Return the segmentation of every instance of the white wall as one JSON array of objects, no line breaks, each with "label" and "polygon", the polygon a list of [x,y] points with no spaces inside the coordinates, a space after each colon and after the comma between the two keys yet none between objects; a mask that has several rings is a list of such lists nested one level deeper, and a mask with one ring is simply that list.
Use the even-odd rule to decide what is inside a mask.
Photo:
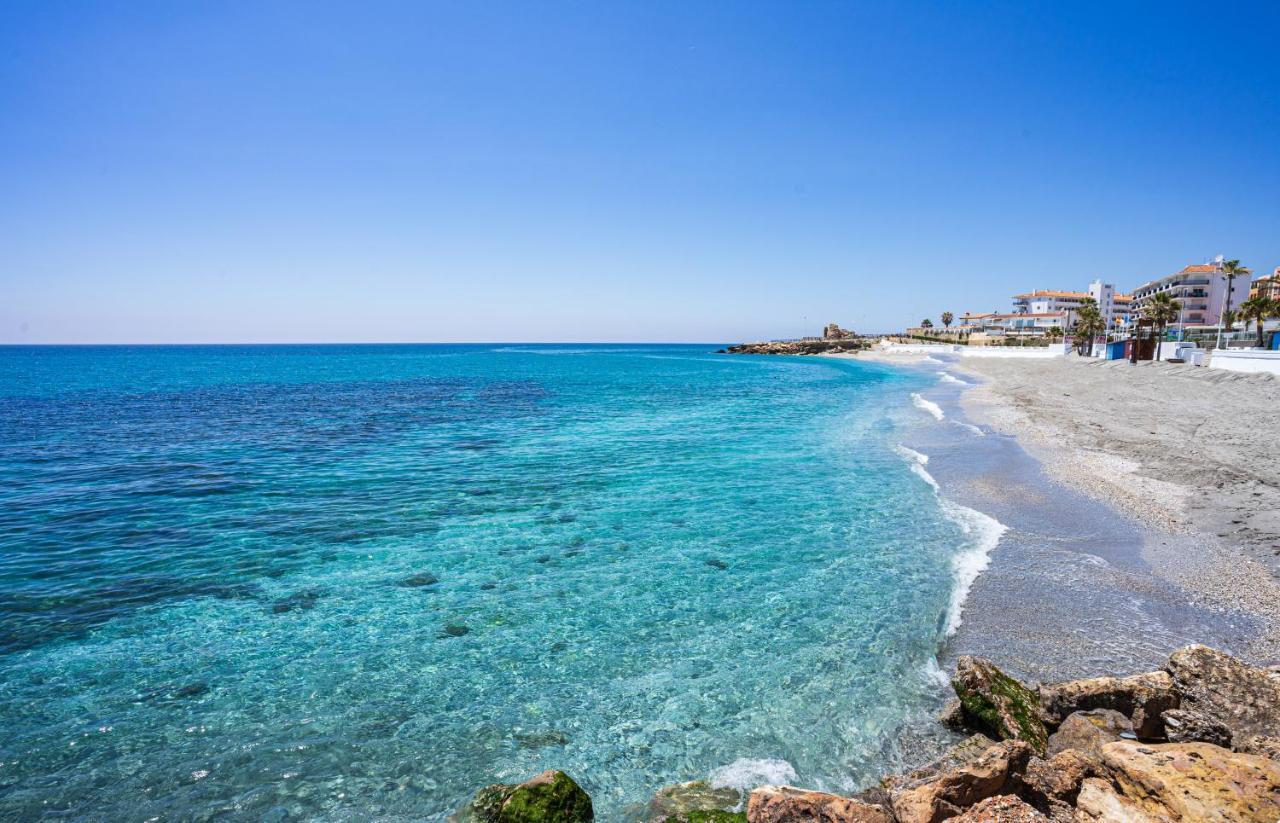
[{"label": "white wall", "polygon": [[1280,351],[1237,349],[1229,350],[1215,350],[1210,354],[1209,367],[1223,370],[1250,373],[1268,373],[1280,375]]}]

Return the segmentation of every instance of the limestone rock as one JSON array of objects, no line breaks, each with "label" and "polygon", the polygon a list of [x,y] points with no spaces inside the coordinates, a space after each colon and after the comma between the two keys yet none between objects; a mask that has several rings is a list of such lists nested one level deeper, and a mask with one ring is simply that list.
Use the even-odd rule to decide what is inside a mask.
[{"label": "limestone rock", "polygon": [[935,823],[957,814],[984,799],[998,795],[1018,793],[1022,783],[1021,776],[1034,752],[1030,744],[1021,740],[1008,740],[989,747],[975,759],[953,770],[943,772],[929,779],[890,789],[894,813],[899,823]]},{"label": "limestone rock", "polygon": [[[1103,762],[1118,793],[1147,815],[1159,820],[1190,821],[1267,821],[1271,823],[1280,819],[1280,763],[1256,756],[1235,752],[1207,743],[1144,744],[1120,740],[1103,746]],[[1083,789],[1079,803],[1085,802]]]},{"label": "limestone rock", "polygon": [[1136,804],[1118,794],[1112,785],[1104,779],[1090,778],[1084,781],[1077,799],[1076,816],[1077,823],[1165,823],[1144,813]]},{"label": "limestone rock", "polygon": [[949,748],[939,759],[900,775],[889,776],[882,780],[882,785],[891,797],[895,794],[931,782],[943,774],[962,768],[977,761],[990,748],[997,742],[982,734],[973,734],[962,742]]},{"label": "limestone rock", "polygon": [[1097,776],[1102,772],[1100,760],[1073,749],[1067,749],[1046,760],[1034,758],[1030,761],[1023,776],[1023,796],[1030,799],[1043,809],[1049,809],[1056,806],[1066,807],[1074,804],[1083,782],[1087,778]]},{"label": "limestone rock", "polygon": [[783,786],[765,786],[755,789],[750,796],[746,817],[747,823],[893,823],[893,818],[881,807],[851,798]]},{"label": "limestone rock", "polygon": [[949,819],[954,823],[1047,823],[1047,817],[1017,797],[1010,795],[1002,795],[983,800],[960,815]]},{"label": "limestone rock", "polygon": [[1167,668],[1176,687],[1182,695],[1183,708],[1194,710],[1204,717],[1217,721],[1229,729],[1234,739],[1244,741],[1255,736],[1272,736],[1280,734],[1280,672],[1251,666],[1227,654],[1202,646],[1190,646],[1175,652],[1170,658]]},{"label": "limestone rock", "polygon": [[1235,748],[1239,751],[1264,757],[1280,762],[1280,737],[1268,736],[1254,736],[1246,739],[1242,742],[1238,740],[1235,741]]},{"label": "limestone rock", "polygon": [[730,787],[714,787],[706,780],[698,780],[666,787],[659,791],[651,800],[648,807],[647,819],[653,823],[676,823],[697,822],[718,823],[746,819],[743,813],[735,811],[742,804],[743,796],[741,790]]},{"label": "limestone rock", "polygon": [[1121,739],[1123,734],[1133,732],[1132,722],[1123,714],[1109,708],[1075,712],[1068,716],[1048,739],[1047,752],[1051,756],[1068,749],[1077,750],[1097,758],[1101,756],[1101,745]]},{"label": "limestone rock", "polygon": [[1164,711],[1178,707],[1180,700],[1172,679],[1167,672],[1151,672],[1124,677],[1103,677],[1078,680],[1040,687],[1040,700],[1048,722],[1053,725],[1063,722],[1072,713],[1085,710],[1106,709],[1117,711],[1130,718],[1135,734],[1142,739],[1158,738],[1164,733],[1160,717]]},{"label": "limestone rock", "polygon": [[1167,739],[1171,742],[1205,742],[1228,748],[1232,745],[1232,731],[1222,723],[1196,710],[1186,709],[1173,709],[1165,712],[1162,718]]},{"label": "limestone rock", "polygon": [[938,716],[938,722],[948,728],[955,730],[963,730],[965,723],[965,718],[962,703],[956,698],[949,699]]},{"label": "limestone rock", "polygon": [[457,816],[458,820],[474,823],[585,823],[594,819],[592,804],[589,795],[562,771],[548,770],[521,784],[497,784],[480,790],[468,806]]},{"label": "limestone rock", "polygon": [[963,655],[958,661],[952,685],[962,705],[966,722],[981,730],[1003,740],[1015,739],[1027,742],[1035,752],[1042,755],[1046,753],[1048,735],[1037,693],[1005,674],[992,661]]}]

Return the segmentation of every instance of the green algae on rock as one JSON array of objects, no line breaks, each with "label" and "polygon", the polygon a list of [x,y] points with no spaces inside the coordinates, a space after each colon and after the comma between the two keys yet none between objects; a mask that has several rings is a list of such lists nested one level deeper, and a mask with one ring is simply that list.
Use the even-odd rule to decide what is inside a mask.
[{"label": "green algae on rock", "polygon": [[572,778],[560,771],[548,770],[521,784],[496,784],[480,790],[471,802],[455,819],[468,823],[586,823],[595,819],[591,798]]},{"label": "green algae on rock", "polygon": [[965,714],[970,722],[1001,740],[1016,739],[1026,741],[1041,757],[1046,753],[1048,735],[1037,693],[1005,674],[992,661],[963,655],[958,661],[952,684]]}]

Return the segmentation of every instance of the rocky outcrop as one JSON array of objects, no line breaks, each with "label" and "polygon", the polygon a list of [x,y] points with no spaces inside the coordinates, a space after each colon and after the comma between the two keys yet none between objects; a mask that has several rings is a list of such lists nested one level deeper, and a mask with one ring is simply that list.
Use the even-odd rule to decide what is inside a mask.
[{"label": "rocky outcrop", "polygon": [[1116,793],[1146,815],[1159,820],[1190,821],[1280,821],[1280,764],[1268,759],[1235,752],[1207,743],[1151,744],[1121,741],[1103,746],[1103,762]]},{"label": "rocky outcrop", "polygon": [[1026,741],[1037,754],[1046,754],[1048,734],[1037,693],[1005,674],[992,661],[963,655],[958,661],[952,684],[961,704],[964,718],[969,725],[998,739]]},{"label": "rocky outcrop", "polygon": [[783,786],[765,786],[754,790],[750,796],[746,817],[747,823],[894,823],[893,817],[882,807],[852,798]]},{"label": "rocky outcrop", "polygon": [[[1280,730],[1280,672],[1251,666],[1231,656],[1204,646],[1190,646],[1171,654],[1167,669],[1182,699],[1182,707],[1194,713],[1194,724],[1201,730],[1215,723],[1229,730],[1231,739],[1243,744],[1255,737],[1276,735]],[[1174,722],[1187,724],[1187,717],[1177,717]]]},{"label": "rocky outcrop", "polygon": [[1109,709],[1095,709],[1075,712],[1066,718],[1048,740],[1047,752],[1051,756],[1063,751],[1073,749],[1100,758],[1102,745],[1119,740],[1126,735],[1133,736],[1133,726],[1129,718],[1119,712]]},{"label": "rocky outcrop", "polygon": [[735,821],[745,821],[745,814],[738,810],[742,804],[743,794],[739,789],[728,787],[716,787],[704,780],[698,780],[667,787],[659,791],[650,801],[646,817],[650,823],[731,823]]},{"label": "rocky outcrop", "polygon": [[867,348],[867,342],[854,338],[826,339],[809,338],[797,341],[775,341],[748,343],[729,346],[720,353],[739,354],[809,355],[832,353],[852,352]]},{"label": "rocky outcrop", "polygon": [[1107,708],[1119,712],[1130,719],[1135,734],[1142,739],[1159,738],[1164,734],[1160,717],[1164,711],[1179,707],[1180,695],[1174,688],[1173,680],[1167,672],[1151,672],[1125,677],[1101,677],[1078,680],[1040,687],[1040,701],[1047,721],[1052,725],[1058,725],[1074,712]]},{"label": "rocky outcrop", "polygon": [[831,323],[824,327],[822,338],[825,340],[848,340],[855,339],[857,336],[855,332],[841,328],[837,323]]},{"label": "rocky outcrop", "polygon": [[1233,735],[1230,729],[1219,721],[1196,710],[1184,709],[1173,709],[1163,713],[1162,719],[1166,738],[1171,742],[1207,742],[1222,747],[1231,748]]},{"label": "rocky outcrop", "polygon": [[455,820],[475,823],[585,823],[594,819],[592,802],[587,793],[564,772],[548,770],[521,784],[497,784],[479,791],[469,805],[456,816]]},{"label": "rocky outcrop", "polygon": [[1032,747],[1023,740],[1007,740],[990,747],[970,762],[952,770],[942,772],[929,779],[891,791],[893,811],[899,823],[935,823],[953,816],[984,799],[1004,794],[1016,794],[1022,787],[1021,776],[1034,753]]}]

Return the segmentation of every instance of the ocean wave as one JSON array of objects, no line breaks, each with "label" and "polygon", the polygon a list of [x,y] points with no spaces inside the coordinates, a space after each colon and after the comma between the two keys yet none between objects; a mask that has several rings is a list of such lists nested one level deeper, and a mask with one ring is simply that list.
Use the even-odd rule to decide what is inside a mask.
[{"label": "ocean wave", "polygon": [[939,488],[935,478],[924,468],[929,460],[928,456],[906,446],[900,444],[894,447],[896,452],[908,460],[909,469],[936,490]]},{"label": "ocean wave", "polygon": [[986,433],[981,429],[975,425],[966,422],[958,421],[952,421],[957,425],[967,429],[978,436],[986,437]]},{"label": "ocean wave", "polygon": [[745,792],[762,785],[793,785],[798,779],[798,774],[788,761],[780,759],[765,759],[739,758],[732,763],[713,770],[709,776],[712,786],[716,788],[732,787]]},{"label": "ocean wave", "polygon": [[956,377],[948,372],[944,371],[939,373],[939,380],[942,382],[950,383],[962,386],[971,386],[972,384]]},{"label": "ocean wave", "polygon": [[945,362],[936,358],[931,355],[926,355],[918,362],[925,363],[930,363],[942,365]]},{"label": "ocean wave", "polygon": [[984,513],[957,503],[942,496],[938,483],[924,467],[929,460],[928,456],[898,443],[894,450],[907,461],[911,470],[931,485],[945,516],[958,526],[967,539],[967,545],[952,557],[953,587],[947,610],[944,631],[947,637],[953,636],[962,623],[964,605],[975,580],[990,565],[990,555],[1008,527]]},{"label": "ocean wave", "polygon": [[936,420],[941,421],[944,419],[944,414],[940,406],[933,402],[924,398],[919,393],[911,393],[912,402],[915,407],[932,415]]},{"label": "ocean wave", "polygon": [[965,602],[975,580],[989,565],[992,552],[1007,529],[1005,525],[988,515],[944,498],[940,498],[945,515],[959,526],[970,539],[970,546],[953,557],[952,562],[954,585],[947,615],[945,634],[949,637],[955,634],[961,624]]}]

